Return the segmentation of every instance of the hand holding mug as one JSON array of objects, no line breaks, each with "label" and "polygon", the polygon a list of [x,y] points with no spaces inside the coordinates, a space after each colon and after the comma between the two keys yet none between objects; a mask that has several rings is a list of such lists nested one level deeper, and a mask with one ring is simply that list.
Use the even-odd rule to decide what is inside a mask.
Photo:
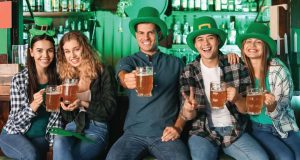
[{"label": "hand holding mug", "polygon": [[135,89],[136,87],[136,80],[137,82],[136,74],[136,70],[133,70],[133,71],[129,73],[125,73],[124,75],[123,82],[125,84],[126,88],[131,89]]},{"label": "hand holding mug", "polygon": [[269,93],[265,93],[264,96],[264,102],[267,108],[268,112],[273,112],[275,110],[276,106],[276,102],[275,97],[274,95]]},{"label": "hand holding mug", "polygon": [[236,101],[237,97],[237,92],[236,88],[232,87],[228,87],[226,90],[227,94],[227,101],[233,102],[234,103]]},{"label": "hand holding mug", "polygon": [[31,104],[30,105],[33,111],[36,112],[38,108],[39,108],[43,101],[43,94],[45,90],[43,89],[41,89],[41,90],[34,94],[33,96],[33,100]]}]

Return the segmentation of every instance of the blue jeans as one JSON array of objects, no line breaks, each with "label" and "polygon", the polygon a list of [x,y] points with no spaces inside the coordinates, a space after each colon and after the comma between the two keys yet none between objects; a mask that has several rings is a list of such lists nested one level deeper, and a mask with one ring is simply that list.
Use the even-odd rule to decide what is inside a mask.
[{"label": "blue jeans", "polygon": [[[95,143],[88,142],[86,141],[82,141],[74,137],[56,136],[55,136],[53,148],[53,159],[56,160],[72,160],[76,159],[81,160],[87,160],[94,159],[98,156],[103,152],[107,145],[108,139],[108,133],[107,124],[91,120],[89,124],[89,127],[84,129],[85,136],[95,141]],[[65,128],[65,130],[74,131],[75,131],[76,127],[75,123],[73,122],[69,122]]]},{"label": "blue jeans", "polygon": [[[222,148],[224,153],[238,160],[268,160],[268,156],[267,155],[263,149],[249,134],[245,133],[241,136],[241,137],[229,146],[225,148]],[[216,160],[218,157],[218,155],[220,147],[212,143],[208,140],[200,136],[193,135],[189,138],[188,143],[191,154],[193,160]]]},{"label": "blue jeans", "polygon": [[271,159],[277,160],[300,160],[300,133],[298,132],[290,131],[287,138],[281,138],[278,134],[276,130],[273,125],[269,125],[256,123],[252,122],[252,133],[255,138],[259,141],[269,154]]},{"label": "blue jeans", "polygon": [[46,141],[45,137],[29,138],[21,134],[10,134],[2,133],[0,136],[0,143],[1,149],[6,156],[13,159],[32,160],[42,160],[46,158],[46,155],[49,148],[49,144],[48,141]]},{"label": "blue jeans", "polygon": [[190,159],[189,156],[188,151],[184,143],[179,139],[175,140],[176,141],[163,142],[161,141],[161,137],[151,137],[139,136],[125,133],[125,134],[120,137],[112,147],[109,152],[107,156],[106,160],[135,160],[142,159],[145,155],[149,154],[149,153],[157,158],[157,159],[162,160],[185,160]]}]

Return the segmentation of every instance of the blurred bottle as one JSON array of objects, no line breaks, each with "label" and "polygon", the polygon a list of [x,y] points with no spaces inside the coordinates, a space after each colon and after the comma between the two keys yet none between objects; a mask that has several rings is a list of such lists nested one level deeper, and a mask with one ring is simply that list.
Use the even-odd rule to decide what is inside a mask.
[{"label": "blurred bottle", "polygon": [[248,1],[247,0],[243,0],[242,3],[242,11],[245,12],[249,12],[249,10],[250,6]]},{"label": "blurred bottle", "polygon": [[84,20],[83,24],[84,23],[83,27],[84,25],[83,29],[83,33],[90,41],[90,32],[88,26],[88,20]]},{"label": "blurred bottle", "polygon": [[29,26],[30,28],[29,24],[24,24],[23,37],[23,42],[24,44],[28,44],[29,32]]},{"label": "blurred bottle", "polygon": [[77,30],[76,25],[76,21],[74,20],[72,21],[71,22],[71,26],[70,24],[71,28],[71,31],[73,31]]},{"label": "blurred bottle", "polygon": [[23,0],[23,12],[28,12],[29,11],[28,6],[26,0]]},{"label": "blurred bottle", "polygon": [[235,8],[235,1],[233,0],[228,0],[228,11],[233,11],[235,10],[234,6]]},{"label": "blurred bottle", "polygon": [[196,10],[200,10],[201,8],[201,0],[195,0],[195,5],[194,3],[195,9]]},{"label": "blurred bottle", "polygon": [[58,29],[57,37],[58,43],[59,43],[64,34],[64,28],[61,24]]},{"label": "blurred bottle", "polygon": [[79,12],[81,9],[81,0],[74,0],[74,10],[75,12]]},{"label": "blurred bottle", "polygon": [[69,20],[67,19],[66,18],[64,29],[64,34],[68,33],[70,30]]},{"label": "blurred bottle", "polygon": [[31,8],[32,11],[36,11],[36,1],[34,0],[29,0],[29,4]]},{"label": "blurred bottle", "polygon": [[187,43],[186,39],[188,34],[190,33],[189,30],[189,23],[187,22],[185,22],[184,26],[184,30],[182,36],[182,42],[183,44],[187,44]]},{"label": "blurred bottle", "polygon": [[181,5],[181,9],[182,11],[186,11],[187,10],[187,6],[188,2],[187,1],[189,0],[181,0],[180,5]]},{"label": "blurred bottle", "polygon": [[252,12],[257,12],[257,2],[254,0],[249,0],[250,5],[250,9],[248,9]]},{"label": "blurred bottle", "polygon": [[74,0],[68,0],[68,12],[73,12],[74,10]]},{"label": "blurred bottle", "polygon": [[208,10],[210,11],[214,11],[215,9],[215,5],[214,0],[208,0]]},{"label": "blurred bottle", "polygon": [[235,11],[242,11],[242,0],[235,0]]},{"label": "blurred bottle", "polygon": [[44,0],[44,5],[43,3],[44,7],[44,12],[52,12],[52,0]]},{"label": "blurred bottle", "polygon": [[195,0],[188,0],[188,9],[189,11],[193,11],[195,7]]},{"label": "blurred bottle", "polygon": [[221,10],[224,11],[228,11],[228,0],[221,0]]},{"label": "blurred bottle", "polygon": [[235,27],[235,16],[230,16],[230,22],[228,36],[228,44],[232,45],[235,44],[236,40],[236,37],[237,33]]},{"label": "blurred bottle", "polygon": [[181,26],[181,25],[179,21],[177,21],[174,25],[173,40],[173,44],[181,44],[182,42]]},{"label": "blurred bottle", "polygon": [[203,11],[207,11],[208,9],[208,1],[206,0],[201,0],[201,10]]},{"label": "blurred bottle", "polygon": [[221,0],[215,0],[215,11],[221,11]]},{"label": "blurred bottle", "polygon": [[[44,0],[36,0],[36,4],[35,11],[39,12],[43,12],[44,10]],[[33,1],[34,1],[35,0],[33,0]]]},{"label": "blurred bottle", "polygon": [[63,12],[67,12],[68,10],[68,0],[60,0],[60,8],[62,9],[59,9]]},{"label": "blurred bottle", "polygon": [[180,0],[172,0],[172,10],[177,11],[181,10],[180,9]]},{"label": "blurred bottle", "polygon": [[59,5],[59,0],[52,0],[52,11],[54,12],[58,12],[61,10],[59,9],[60,3]]}]

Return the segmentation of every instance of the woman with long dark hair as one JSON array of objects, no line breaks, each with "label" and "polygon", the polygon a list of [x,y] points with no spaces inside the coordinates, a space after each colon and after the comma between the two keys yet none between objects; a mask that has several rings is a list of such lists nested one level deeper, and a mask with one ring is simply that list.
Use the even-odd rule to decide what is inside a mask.
[{"label": "woman with long dark hair", "polygon": [[45,106],[43,95],[44,95],[44,88],[48,85],[59,84],[59,78],[56,71],[56,55],[53,37],[55,32],[47,29],[52,24],[52,19],[48,18],[35,18],[36,27],[30,30],[32,37],[27,53],[27,63],[26,67],[12,78],[10,93],[10,100],[11,108],[7,122],[2,131],[0,138],[0,145],[4,154],[9,157],[15,159],[30,159],[28,160],[44,159],[48,150],[50,145],[52,145],[54,136],[48,132],[51,127],[62,127],[60,112],[47,112]]}]

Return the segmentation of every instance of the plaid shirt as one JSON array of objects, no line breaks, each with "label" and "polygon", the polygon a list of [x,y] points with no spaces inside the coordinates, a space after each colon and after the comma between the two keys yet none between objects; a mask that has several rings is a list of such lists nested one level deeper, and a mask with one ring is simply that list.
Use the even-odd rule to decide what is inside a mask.
[{"label": "plaid shirt", "polygon": [[290,73],[286,66],[278,59],[273,59],[272,64],[269,68],[269,73],[268,75],[271,93],[275,96],[275,99],[277,103],[277,105],[274,111],[270,113],[266,111],[272,120],[275,128],[282,138],[287,138],[288,134],[288,131],[298,131],[299,129],[296,123],[294,112],[294,111],[291,105],[291,99],[293,95],[293,81]]},{"label": "plaid shirt", "polygon": [[[224,147],[228,146],[232,143],[239,138],[244,131],[246,127],[246,123],[248,119],[248,115],[243,115],[237,111],[235,104],[227,101],[226,105],[230,113],[230,118],[233,125],[233,129],[230,135],[224,137],[220,135],[215,131],[212,125],[210,105],[205,94],[204,84],[201,70],[200,65],[200,56],[198,56],[195,61],[187,65],[184,70],[182,74],[180,79],[181,91],[185,92],[188,95],[190,92],[190,87],[192,87],[195,93],[195,97],[200,105],[197,114],[196,118],[192,120],[192,128],[190,131],[190,135],[196,135],[201,136],[207,139],[217,145],[221,145]],[[219,53],[219,66],[221,69],[221,81],[225,81],[227,85],[235,87],[242,96],[246,96],[246,89],[249,84],[250,86],[250,80],[249,73],[244,64],[242,63],[231,65],[228,63],[228,59],[226,55],[222,55],[222,53]],[[184,102],[184,98],[182,101],[182,107]]]},{"label": "plaid shirt", "polygon": [[[31,121],[37,114],[31,109],[27,93],[28,85],[28,69],[26,68],[14,76],[12,79],[10,91],[10,100],[11,108],[7,123],[4,127],[5,131],[9,134],[24,134],[27,132],[31,125]],[[56,112],[52,112],[49,118],[49,120],[46,131],[46,140],[48,140],[52,145],[53,141],[54,135],[50,134],[49,132],[49,128],[52,127],[57,127],[62,128],[62,120],[60,115],[61,114]]]}]

